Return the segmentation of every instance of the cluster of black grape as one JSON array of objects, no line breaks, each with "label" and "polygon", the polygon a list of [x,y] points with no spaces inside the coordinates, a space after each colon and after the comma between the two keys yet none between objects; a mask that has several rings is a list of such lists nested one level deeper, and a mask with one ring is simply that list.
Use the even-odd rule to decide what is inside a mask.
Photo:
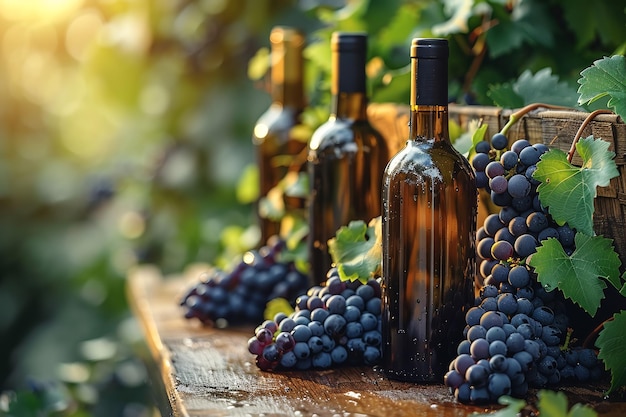
[{"label": "cluster of black grape", "polygon": [[252,324],[261,322],[268,301],[277,298],[283,298],[291,302],[310,286],[307,275],[297,270],[293,262],[281,262],[279,254],[285,249],[285,242],[277,237],[272,237],[262,248],[246,252],[239,263],[230,272],[215,268],[202,273],[198,282],[191,287],[181,299],[180,303],[185,309],[185,317],[189,319],[197,319],[204,323],[220,327],[248,323]]},{"label": "cluster of black grape", "polygon": [[556,291],[548,291],[537,281],[535,273],[526,263],[542,240],[552,237],[558,239],[568,254],[574,250],[574,231],[568,225],[558,226],[540,203],[537,191],[538,181],[532,176],[540,157],[549,149],[544,145],[533,145],[522,139],[513,143],[510,150],[506,150],[508,141],[505,135],[498,133],[492,137],[491,142],[483,141],[477,144],[472,164],[476,172],[478,186],[490,192],[492,202],[500,207],[499,213],[489,214],[477,232],[477,249],[483,281],[475,305],[466,313],[465,339],[459,344],[456,357],[451,363],[444,381],[461,403],[479,403],[496,402],[501,395],[524,397],[530,386],[539,387],[559,383],[561,379],[572,378],[582,381],[600,377],[602,371],[595,351],[588,349],[562,351],[561,347],[568,330],[568,319],[562,295]]},{"label": "cluster of black grape", "polygon": [[381,303],[380,283],[372,278],[365,285],[358,281],[345,282],[340,279],[335,268],[330,268],[325,285],[310,287],[307,292],[296,299],[295,311],[291,314],[279,313],[271,320],[267,320],[257,327],[254,335],[248,341],[248,351],[256,356],[256,364],[263,371],[292,369],[305,370],[313,368],[324,369],[344,364],[357,365],[372,365],[377,363],[381,356],[381,345],[382,337],[380,327]]}]

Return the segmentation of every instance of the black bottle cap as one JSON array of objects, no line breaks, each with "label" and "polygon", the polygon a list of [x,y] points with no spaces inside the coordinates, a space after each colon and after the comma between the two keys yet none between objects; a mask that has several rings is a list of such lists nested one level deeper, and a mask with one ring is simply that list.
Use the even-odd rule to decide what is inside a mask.
[{"label": "black bottle cap", "polygon": [[331,89],[333,94],[359,92],[366,93],[366,79],[365,70],[367,51],[367,34],[363,32],[333,32],[331,39],[332,69],[332,76]]},{"label": "black bottle cap", "polygon": [[411,58],[412,85],[411,100],[411,105],[446,105],[448,100],[448,59],[449,51],[447,39],[435,38],[417,38],[412,41],[410,54]]}]

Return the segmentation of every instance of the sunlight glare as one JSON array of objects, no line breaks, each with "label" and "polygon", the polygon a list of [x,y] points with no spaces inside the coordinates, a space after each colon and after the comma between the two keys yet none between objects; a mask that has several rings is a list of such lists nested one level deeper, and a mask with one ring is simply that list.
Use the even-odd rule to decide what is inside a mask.
[{"label": "sunlight glare", "polygon": [[65,19],[77,10],[82,5],[84,0],[0,0],[0,16],[8,20],[18,21],[19,20],[38,21],[55,22]]}]

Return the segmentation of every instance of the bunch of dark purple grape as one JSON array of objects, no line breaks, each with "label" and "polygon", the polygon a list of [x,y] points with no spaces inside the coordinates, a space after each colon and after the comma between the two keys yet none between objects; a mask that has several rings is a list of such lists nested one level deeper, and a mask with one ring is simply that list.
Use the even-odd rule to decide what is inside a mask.
[{"label": "bunch of dark purple grape", "polygon": [[537,190],[539,183],[533,176],[537,163],[549,147],[542,144],[531,145],[527,140],[521,139],[514,142],[507,151],[508,139],[499,132],[488,141],[479,142],[471,162],[476,174],[478,187],[490,193],[491,201],[500,208],[499,213],[489,214],[477,232],[477,251],[482,285],[474,306],[466,313],[465,339],[459,344],[456,356],[443,380],[461,403],[495,403],[502,394],[523,398],[530,387],[541,387],[557,384],[563,379],[572,378],[582,381],[599,378],[603,372],[594,350],[581,348],[562,350],[568,329],[568,318],[563,295],[557,291],[548,291],[537,281],[535,271],[526,263],[543,239],[558,238],[568,255],[574,251],[574,231],[566,224],[559,227],[541,204]]},{"label": "bunch of dark purple grape", "polygon": [[313,368],[324,369],[339,366],[343,364],[358,365],[373,365],[380,359],[382,337],[380,327],[381,304],[380,283],[372,278],[365,285],[358,281],[343,282],[339,277],[336,268],[328,270],[327,279],[324,286],[313,286],[307,292],[296,299],[295,311],[291,314],[279,313],[271,320],[266,320],[255,329],[255,335],[248,340],[248,351],[256,356],[256,364],[263,371],[294,369],[305,370]]},{"label": "bunch of dark purple grape", "polygon": [[199,281],[190,288],[180,300],[180,305],[185,308],[185,317],[189,319],[197,319],[205,324],[223,327],[231,325],[259,323],[263,318],[267,302],[276,298],[283,298],[292,303],[296,297],[309,287],[309,281],[307,275],[297,270],[293,262],[280,262],[280,253],[285,250],[285,242],[277,237],[272,237],[262,248],[246,252],[239,263],[230,272],[215,268],[201,274]]}]

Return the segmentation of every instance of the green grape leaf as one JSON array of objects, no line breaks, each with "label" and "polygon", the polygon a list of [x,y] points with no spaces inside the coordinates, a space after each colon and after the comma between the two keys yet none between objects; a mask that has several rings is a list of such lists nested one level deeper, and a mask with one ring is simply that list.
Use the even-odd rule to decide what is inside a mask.
[{"label": "green grape leaf", "polygon": [[533,177],[541,182],[538,188],[539,198],[543,205],[548,207],[549,212],[557,223],[562,224],[566,222],[573,228],[588,235],[593,235],[593,223],[594,201],[597,186],[608,186],[611,178],[619,176],[614,160],[615,152],[608,151],[609,143],[600,139],[596,140],[592,135],[576,143],[576,150],[583,160],[581,168],[574,166],[568,162],[565,152],[556,149],[552,149],[544,154],[538,164]]},{"label": "green grape leaf", "polygon": [[596,345],[600,350],[598,356],[604,363],[606,369],[611,371],[611,386],[609,389],[609,393],[620,387],[626,386],[626,334],[624,330],[626,327],[626,311],[623,310],[618,313],[614,314],[613,319],[606,322],[596,341]]},{"label": "green grape leaf", "polygon": [[537,275],[537,280],[549,291],[559,288],[565,297],[579,305],[589,314],[594,317],[604,296],[604,291],[606,284],[602,277],[612,283],[618,289],[621,283],[619,267],[621,263],[617,254],[613,248],[613,240],[598,236],[591,236],[578,232],[575,236],[575,250],[570,257],[565,252],[559,241],[554,238],[544,240],[530,259],[529,264],[534,268]]},{"label": "green grape leaf", "polygon": [[260,80],[266,75],[269,70],[270,66],[270,50],[266,47],[261,47],[255,54],[248,62],[248,68],[247,72],[249,79],[256,81],[256,80]]},{"label": "green grape leaf", "polygon": [[283,313],[289,315],[295,311],[288,300],[284,298],[277,297],[268,301],[265,308],[264,313],[264,319],[269,320],[273,320],[276,314]]},{"label": "green grape leaf", "polygon": [[504,408],[502,408],[494,412],[483,414],[471,414],[477,417],[515,417],[519,416],[520,411],[526,406],[526,401],[522,399],[517,399],[506,395],[502,396],[498,399],[499,404],[507,406]]},{"label": "green grape leaf", "polygon": [[343,226],[337,231],[336,236],[328,241],[329,252],[334,262],[337,266],[340,278],[345,281],[354,281],[359,280],[365,284],[371,278],[376,276],[380,273],[382,254],[381,218],[380,216],[371,220],[368,226],[363,220],[351,221],[347,226]]},{"label": "green grape leaf", "polygon": [[607,95],[611,97],[607,104],[610,107],[614,109],[616,113],[626,120],[626,57],[622,55],[616,55],[594,61],[593,65],[585,69],[581,73],[581,78],[577,81],[580,85],[578,89],[579,96],[578,103],[580,104],[591,103],[598,99]]},{"label": "green grape leaf", "polygon": [[559,77],[552,74],[551,68],[543,68],[533,75],[530,70],[524,71],[515,82],[501,84],[489,87],[487,94],[494,102],[497,106],[505,108],[516,108],[533,103],[544,103],[572,107],[576,106],[578,96],[574,88],[570,87],[566,82],[559,81]]},{"label": "green grape leaf", "polygon": [[589,406],[578,403],[573,406],[568,413],[568,398],[563,392],[548,390],[543,390],[539,391],[538,396],[539,399],[537,405],[539,412],[542,417],[596,417],[597,415],[596,411]]},{"label": "green grape leaf", "polygon": [[244,168],[237,183],[236,192],[237,200],[243,204],[251,204],[259,198],[259,172],[257,164],[251,163]]}]

